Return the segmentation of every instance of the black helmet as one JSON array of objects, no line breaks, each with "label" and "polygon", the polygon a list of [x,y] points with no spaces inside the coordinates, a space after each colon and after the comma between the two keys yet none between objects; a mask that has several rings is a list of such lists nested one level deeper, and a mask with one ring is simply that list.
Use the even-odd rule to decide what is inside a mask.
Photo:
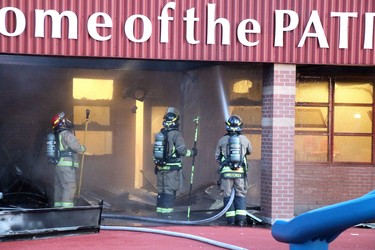
[{"label": "black helmet", "polygon": [[242,129],[242,122],[241,118],[237,115],[233,115],[229,117],[226,122],[226,130],[229,132],[240,132]]},{"label": "black helmet", "polygon": [[163,126],[166,128],[178,128],[179,124],[178,125],[179,119],[179,112],[176,108],[172,107],[169,107],[166,112],[163,118]]}]

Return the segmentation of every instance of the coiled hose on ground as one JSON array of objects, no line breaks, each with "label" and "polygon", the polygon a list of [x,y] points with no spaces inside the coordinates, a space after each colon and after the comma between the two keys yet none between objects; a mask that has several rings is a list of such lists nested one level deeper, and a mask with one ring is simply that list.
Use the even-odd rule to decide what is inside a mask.
[{"label": "coiled hose on ground", "polygon": [[102,214],[102,218],[107,219],[105,218],[112,219],[120,219],[137,220],[150,222],[163,223],[169,224],[186,225],[195,225],[208,223],[213,221],[219,218],[225,213],[226,213],[229,208],[231,205],[234,199],[235,194],[235,190],[233,188],[232,190],[230,198],[230,199],[228,203],[221,212],[209,218],[203,219],[201,220],[191,221],[169,220],[157,218],[153,218],[137,216],[124,215],[114,214]]},{"label": "coiled hose on ground", "polygon": [[138,227],[133,227],[111,226],[101,226],[100,228],[104,230],[111,230],[130,231],[152,233],[154,233],[169,236],[179,237],[184,238],[190,239],[202,242],[209,244],[227,249],[239,250],[243,250],[247,248],[244,248],[229,244],[213,240],[202,237],[189,234],[180,233],[163,230],[154,229]]},{"label": "coiled hose on ground", "polygon": [[[245,248],[240,247],[217,241],[194,235],[174,232],[163,230],[154,229],[138,227],[109,226],[105,226],[101,225],[99,229],[108,230],[112,230],[131,231],[140,232],[153,233],[170,236],[179,237],[195,240],[213,245],[227,249],[240,250],[244,250]],[[230,199],[228,203],[221,212],[212,217],[206,219],[193,221],[166,220],[164,219],[152,218],[136,216],[121,215],[109,214],[102,214],[102,218],[121,219],[139,220],[143,221],[165,223],[171,224],[186,225],[194,225],[208,223],[213,221],[219,218],[228,210],[232,203],[234,199],[235,193],[234,188],[231,193]]]}]

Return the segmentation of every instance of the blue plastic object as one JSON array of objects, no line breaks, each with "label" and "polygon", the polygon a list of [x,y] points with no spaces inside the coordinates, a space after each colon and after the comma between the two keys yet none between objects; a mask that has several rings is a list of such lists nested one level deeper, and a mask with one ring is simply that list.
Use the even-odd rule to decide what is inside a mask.
[{"label": "blue plastic object", "polygon": [[279,220],[274,223],[272,227],[272,236],[278,241],[290,244],[290,250],[308,250],[312,249],[317,250],[323,250],[328,249],[328,244],[337,238],[345,230],[358,224],[367,222],[375,219],[375,189],[369,193],[359,198],[309,211],[298,216],[288,222]]}]

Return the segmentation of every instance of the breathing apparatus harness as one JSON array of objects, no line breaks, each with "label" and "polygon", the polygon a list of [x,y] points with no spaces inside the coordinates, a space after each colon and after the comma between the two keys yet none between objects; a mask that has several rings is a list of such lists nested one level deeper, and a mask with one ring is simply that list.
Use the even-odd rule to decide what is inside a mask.
[{"label": "breathing apparatus harness", "polygon": [[155,135],[155,144],[154,142],[153,152],[154,162],[156,166],[161,166],[165,164],[166,160],[166,155],[168,151],[169,145],[167,138],[167,135],[161,131]]},{"label": "breathing apparatus harness", "polygon": [[174,130],[178,130],[178,128],[162,128],[160,132],[155,135],[155,141],[153,150],[153,154],[155,166],[155,174],[157,173],[158,169],[158,167],[162,167],[166,165],[168,163],[176,163],[181,161],[180,159],[180,155],[177,151],[173,152],[170,155],[170,147],[168,138],[168,134],[169,132]]},{"label": "breathing apparatus harness", "polygon": [[243,166],[243,160],[242,145],[240,139],[239,134],[235,133],[229,133],[230,138],[229,139],[226,151],[227,151],[226,155],[226,159],[228,164],[232,170],[236,170]]},{"label": "breathing apparatus harness", "polygon": [[49,164],[53,165],[57,165],[61,158],[62,157],[71,157],[72,159],[72,164],[74,167],[74,151],[69,148],[64,150],[61,149],[60,137],[60,133],[65,130],[71,130],[67,128],[60,128],[56,131],[54,131],[48,134],[46,140],[46,153],[48,161]]},{"label": "breathing apparatus harness", "polygon": [[236,132],[237,133],[228,132],[230,133],[225,134],[229,136],[228,143],[226,147],[226,153],[223,157],[223,155],[219,156],[220,160],[221,162],[219,170],[219,173],[225,166],[229,166],[232,170],[237,170],[241,167],[244,167],[244,160],[243,162],[244,157],[242,152],[242,145],[239,137],[240,133]]},{"label": "breathing apparatus harness", "polygon": [[[237,131],[235,132],[229,132],[225,135],[229,136],[227,147],[226,145],[225,155],[220,155],[218,160],[221,162],[218,170],[219,178],[216,184],[220,187],[222,178],[241,178],[247,179],[247,167],[244,161],[244,157],[240,137],[241,133]],[[243,169],[243,173],[236,173],[232,172],[226,173],[222,173],[222,171],[225,167],[229,167],[233,171],[235,171],[242,167]]]}]

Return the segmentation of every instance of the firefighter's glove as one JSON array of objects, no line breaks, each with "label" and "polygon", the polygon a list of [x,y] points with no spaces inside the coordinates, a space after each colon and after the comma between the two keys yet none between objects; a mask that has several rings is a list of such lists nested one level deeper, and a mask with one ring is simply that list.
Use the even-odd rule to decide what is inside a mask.
[{"label": "firefighter's glove", "polygon": [[155,166],[154,171],[155,176],[156,175],[158,171],[158,166]]},{"label": "firefighter's glove", "polygon": [[198,152],[197,149],[198,148],[192,148],[191,152],[192,150],[192,155],[195,156],[196,156]]}]

